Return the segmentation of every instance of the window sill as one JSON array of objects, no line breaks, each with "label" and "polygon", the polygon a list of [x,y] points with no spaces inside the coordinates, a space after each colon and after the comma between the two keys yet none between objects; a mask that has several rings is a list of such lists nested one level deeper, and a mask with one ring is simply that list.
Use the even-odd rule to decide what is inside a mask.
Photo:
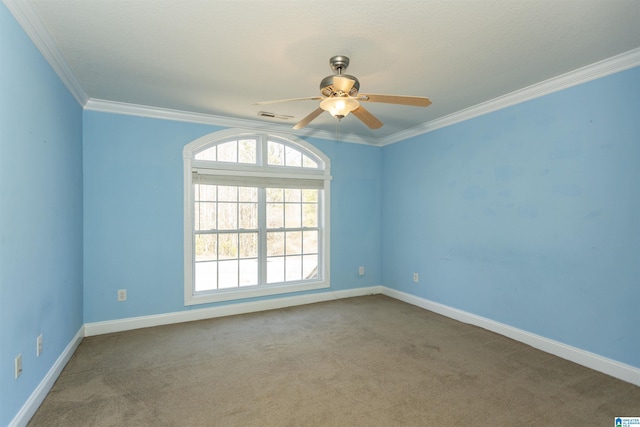
[{"label": "window sill", "polygon": [[291,284],[263,285],[207,292],[201,292],[197,294],[186,294],[184,305],[187,306],[210,303],[260,297],[295,292],[329,288],[331,284],[327,281],[314,282]]}]

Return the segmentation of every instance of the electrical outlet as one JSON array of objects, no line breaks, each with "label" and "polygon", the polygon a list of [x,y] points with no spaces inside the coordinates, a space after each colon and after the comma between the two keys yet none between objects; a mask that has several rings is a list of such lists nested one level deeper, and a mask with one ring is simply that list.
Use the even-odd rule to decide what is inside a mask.
[{"label": "electrical outlet", "polygon": [[364,266],[360,266],[358,271],[360,276],[364,276],[365,272]]},{"label": "electrical outlet", "polygon": [[122,302],[127,300],[127,293],[126,289],[121,289],[119,290],[118,291],[118,297],[117,297],[119,302]]},{"label": "electrical outlet", "polygon": [[22,354],[19,354],[15,359],[15,379],[17,379],[21,374],[23,370],[22,365]]},{"label": "electrical outlet", "polygon": [[43,336],[41,333],[37,338],[37,345],[36,352],[36,356],[39,357],[43,350]]},{"label": "electrical outlet", "polygon": [[414,283],[418,283],[419,281],[419,276],[417,272],[414,272],[413,275],[413,281]]}]

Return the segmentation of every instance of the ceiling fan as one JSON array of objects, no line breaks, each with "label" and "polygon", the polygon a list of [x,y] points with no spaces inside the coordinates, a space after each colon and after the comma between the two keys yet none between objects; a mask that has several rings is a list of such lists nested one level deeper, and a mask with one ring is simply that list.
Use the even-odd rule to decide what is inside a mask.
[{"label": "ceiling fan", "polygon": [[262,105],[283,102],[307,100],[320,100],[320,106],[295,125],[294,129],[302,129],[326,110],[339,121],[351,112],[367,126],[372,129],[378,129],[384,124],[374,116],[359,103],[364,102],[373,102],[395,104],[412,106],[427,107],[432,103],[428,97],[369,94],[359,94],[360,84],[357,78],[343,73],[349,65],[349,58],[342,55],[330,57],[329,63],[335,74],[325,77],[320,84],[320,91],[323,96],[257,102],[256,105]]}]

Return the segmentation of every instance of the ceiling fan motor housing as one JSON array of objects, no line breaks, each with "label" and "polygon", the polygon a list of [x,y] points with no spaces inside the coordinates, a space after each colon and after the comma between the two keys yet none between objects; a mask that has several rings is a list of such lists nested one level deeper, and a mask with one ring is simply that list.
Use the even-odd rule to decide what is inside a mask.
[{"label": "ceiling fan motor housing", "polygon": [[[350,61],[348,57],[343,55],[337,55],[330,58],[329,62],[331,69],[337,74],[325,77],[320,84],[320,91],[325,97],[346,96],[356,96],[359,89],[359,82],[357,78],[350,75],[342,74],[342,72],[346,70]],[[338,89],[334,83],[334,79],[337,75],[342,78],[346,78],[354,82],[348,93]]]},{"label": "ceiling fan motor housing", "polygon": [[359,82],[357,78],[350,75],[342,74],[338,77],[346,78],[352,80],[354,83],[348,93],[343,93],[335,89],[334,82],[334,77],[337,77],[339,75],[334,75],[328,76],[323,79],[320,84],[320,90],[323,96],[327,97],[338,96],[349,96],[354,97],[358,94],[359,88]]}]

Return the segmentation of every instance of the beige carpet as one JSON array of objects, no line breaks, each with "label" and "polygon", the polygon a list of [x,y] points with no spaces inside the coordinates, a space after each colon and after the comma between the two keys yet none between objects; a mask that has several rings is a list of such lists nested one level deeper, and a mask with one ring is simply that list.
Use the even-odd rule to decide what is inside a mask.
[{"label": "beige carpet", "polygon": [[614,416],[640,416],[640,388],[476,327],[466,325],[384,296],[368,296],[252,314],[89,337],[83,341],[29,425],[36,426],[451,426],[614,426]]}]

